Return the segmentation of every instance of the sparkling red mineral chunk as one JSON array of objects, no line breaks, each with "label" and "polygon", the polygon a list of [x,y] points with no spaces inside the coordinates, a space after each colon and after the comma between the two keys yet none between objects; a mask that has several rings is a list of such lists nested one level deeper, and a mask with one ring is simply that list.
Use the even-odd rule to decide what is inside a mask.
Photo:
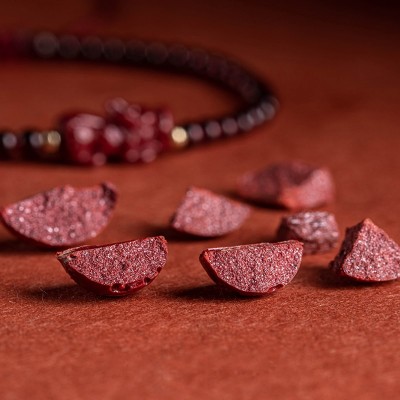
[{"label": "sparkling red mineral chunk", "polygon": [[339,275],[344,276],[360,281],[373,282],[388,281],[400,278],[400,246],[389,237],[382,229],[377,226],[369,219],[366,219],[356,225],[347,229],[345,237],[340,250],[336,257],[330,264],[330,268]]},{"label": "sparkling red mineral chunk", "polygon": [[316,167],[300,161],[287,161],[273,164],[261,170],[244,174],[239,180],[238,185],[238,192],[243,198],[263,205],[280,207],[292,210],[303,210],[315,208],[331,202],[334,197],[334,185],[332,176],[329,170],[323,167]]},{"label": "sparkling red mineral chunk", "polygon": [[280,288],[288,284],[295,276],[300,266],[303,250],[303,244],[297,241],[288,241],[276,243],[265,243],[245,245],[231,247],[211,248],[202,252],[200,256],[200,261],[206,271],[213,280],[217,283],[227,287],[241,294],[253,296],[271,293]]},{"label": "sparkling red mineral chunk", "polygon": [[194,187],[190,187],[172,219],[171,225],[175,230],[200,237],[216,237],[224,235],[240,227],[249,214],[251,208],[236,201],[231,200],[224,196],[216,194],[208,190]]},{"label": "sparkling red mineral chunk", "polygon": [[4,207],[1,212],[1,220],[8,229],[19,237],[35,244],[50,247],[65,247],[81,243],[96,236],[106,227],[110,220],[117,200],[117,194],[113,185],[108,182],[91,187],[78,189],[68,185],[54,188],[13,204]]},{"label": "sparkling red mineral chunk", "polygon": [[304,244],[304,254],[311,254],[327,252],[333,248],[337,243],[339,236],[338,226],[334,215],[328,212],[320,211],[307,211],[283,217],[279,229],[278,227],[277,237],[279,241],[288,240],[298,240]]},{"label": "sparkling red mineral chunk", "polygon": [[57,253],[57,258],[74,281],[86,289],[99,295],[110,296],[124,296],[132,293],[148,285],[155,279],[166,263],[168,251],[165,237],[159,236],[137,240],[98,246],[86,246],[70,249],[63,252]]}]

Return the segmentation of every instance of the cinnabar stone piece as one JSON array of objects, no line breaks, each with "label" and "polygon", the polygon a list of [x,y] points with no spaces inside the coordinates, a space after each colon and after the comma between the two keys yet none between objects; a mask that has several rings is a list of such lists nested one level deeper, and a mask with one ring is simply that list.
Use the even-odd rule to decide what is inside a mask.
[{"label": "cinnabar stone piece", "polygon": [[294,277],[299,269],[302,258],[303,248],[302,242],[294,241],[288,241],[277,243],[265,243],[245,245],[231,247],[211,248],[203,251],[200,256],[200,261],[203,266],[210,277],[217,283],[227,287],[243,295],[254,296],[268,294],[288,284]]},{"label": "cinnabar stone piece", "polygon": [[238,193],[245,199],[264,205],[281,207],[292,210],[303,210],[310,209],[324,205],[331,202],[334,197],[334,185],[332,176],[329,170],[323,167],[315,167],[306,163],[298,161],[290,161],[273,164],[259,171],[246,173],[239,179],[238,186]]},{"label": "cinnabar stone piece", "polygon": [[105,119],[98,115],[81,112],[75,113],[67,113],[59,118],[58,126],[63,137],[63,148],[67,161],[75,164],[100,166],[106,162],[106,156],[99,145],[99,140],[105,128]]},{"label": "cinnabar stone piece", "polygon": [[171,225],[175,230],[200,237],[216,237],[224,235],[240,227],[249,214],[250,208],[244,204],[231,200],[224,196],[216,194],[208,190],[194,187],[190,187],[172,219]]},{"label": "cinnabar stone piece", "polygon": [[345,237],[340,250],[336,257],[330,264],[330,268],[336,273],[359,281],[374,282],[388,281],[400,278],[400,246],[395,242],[381,229],[377,226],[368,218],[358,224],[347,229]]},{"label": "cinnabar stone piece", "polygon": [[1,211],[1,220],[8,229],[19,237],[38,245],[49,247],[65,247],[81,243],[96,236],[106,227],[110,220],[117,200],[117,193],[114,186],[108,182],[96,186],[79,189],[68,185],[54,188],[5,207]]},{"label": "cinnabar stone piece", "polygon": [[311,254],[327,252],[333,248],[337,243],[339,236],[338,226],[334,215],[328,212],[320,211],[307,211],[283,217],[277,233],[277,239],[281,241],[288,240],[298,240],[304,244],[304,254]]},{"label": "cinnabar stone piece", "polygon": [[99,246],[86,246],[70,249],[63,252],[57,253],[57,258],[74,281],[86,289],[99,295],[110,296],[125,296],[145,287],[155,279],[166,263],[168,251],[165,237],[159,236],[137,240]]}]

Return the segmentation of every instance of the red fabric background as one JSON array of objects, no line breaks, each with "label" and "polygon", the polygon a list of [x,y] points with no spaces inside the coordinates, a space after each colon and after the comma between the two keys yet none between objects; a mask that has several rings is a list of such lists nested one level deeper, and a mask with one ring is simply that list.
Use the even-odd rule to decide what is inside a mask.
[{"label": "red fabric background", "polygon": [[[335,254],[307,257],[293,283],[275,295],[259,299],[243,299],[223,294],[214,286],[198,262],[198,254],[206,247],[265,241],[271,239],[284,212],[257,208],[241,230],[221,239],[202,241],[180,241],[170,235],[170,255],[167,267],[152,285],[132,297],[118,300],[99,299],[76,286],[59,265],[52,252],[36,251],[17,242],[2,228],[0,232],[0,336],[1,354],[0,391],[2,399],[267,399],[396,399],[399,391],[400,286],[398,282],[377,285],[341,284],[325,268]],[[110,227],[91,243],[106,243],[162,233],[187,186],[193,184],[224,193],[231,193],[238,175],[276,160],[296,158],[331,167],[338,186],[337,202],[328,208],[336,214],[342,230],[368,216],[400,242],[399,135],[400,115],[399,32],[397,11],[364,3],[350,5],[313,2],[211,1],[195,2],[150,0],[139,4],[122,3],[116,16],[93,26],[102,33],[184,42],[219,50],[234,56],[273,83],[283,104],[276,122],[243,137],[165,157],[148,166],[115,165],[97,169],[86,169],[28,164],[0,163],[0,204],[5,204],[59,184],[89,185],[108,179],[120,188],[120,202]],[[19,128],[27,125],[50,126],[55,115],[69,108],[99,110],[104,99],[116,94],[149,105],[170,104],[178,120],[231,110],[236,102],[229,95],[203,83],[188,78],[100,66],[37,64],[0,64],[0,116],[2,125]],[[52,29],[71,26],[71,22],[89,12],[89,4],[79,2],[19,1],[2,4],[1,27],[42,27]]]}]

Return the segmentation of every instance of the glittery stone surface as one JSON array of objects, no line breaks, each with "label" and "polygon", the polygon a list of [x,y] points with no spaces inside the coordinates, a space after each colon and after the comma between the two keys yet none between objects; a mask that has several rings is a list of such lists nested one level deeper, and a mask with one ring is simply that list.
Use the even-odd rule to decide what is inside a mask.
[{"label": "glittery stone surface", "polygon": [[330,268],[337,273],[360,281],[369,281],[374,282],[394,280],[400,277],[400,247],[383,230],[378,227],[368,218],[358,224],[346,230],[346,235],[341,247],[340,251],[334,260],[330,263]]},{"label": "glittery stone surface", "polygon": [[331,174],[328,169],[315,167],[300,161],[291,161],[273,164],[259,171],[246,173],[239,179],[238,186],[238,193],[244,198],[261,204],[281,207],[294,210],[298,210],[314,208],[328,203],[332,201],[334,197],[334,184]]},{"label": "glittery stone surface", "polygon": [[87,289],[100,295],[113,296],[124,296],[140,289],[152,282],[164,266],[167,259],[167,243],[164,237],[160,236],[101,246],[86,246],[70,249],[63,252],[57,253],[57,257],[69,275],[79,284]]},{"label": "glittery stone surface", "polygon": [[112,215],[116,202],[117,194],[113,185],[109,183],[104,183],[96,186],[80,189],[68,186],[57,187],[3,208],[1,212],[1,218],[6,227],[12,232],[18,236],[39,245],[51,247],[63,247],[81,243],[98,235],[107,225]]},{"label": "glittery stone surface", "polygon": [[335,218],[333,214],[327,212],[317,211],[310,211],[308,212],[303,212],[283,217],[277,233],[278,240],[296,240],[301,241],[304,245],[304,254],[312,254],[326,252],[332,249],[337,243],[339,236],[338,226]]},{"label": "glittery stone surface", "polygon": [[223,196],[215,194],[207,190],[193,187],[190,187],[172,219],[171,226],[178,231],[202,237],[215,237],[224,235],[240,227],[244,221],[248,216],[250,211],[249,207],[236,201],[231,200]]},{"label": "glittery stone surface", "polygon": [[277,243],[265,243],[218,248],[211,248],[203,251],[199,260],[211,278],[217,283],[225,285],[238,292],[245,295],[260,295],[270,293],[288,284],[296,274],[300,266],[303,249],[303,245],[297,241],[288,241]]}]

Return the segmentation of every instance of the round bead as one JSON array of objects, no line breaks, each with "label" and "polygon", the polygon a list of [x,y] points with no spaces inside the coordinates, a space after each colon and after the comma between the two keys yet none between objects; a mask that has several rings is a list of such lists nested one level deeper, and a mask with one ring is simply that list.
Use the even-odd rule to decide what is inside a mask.
[{"label": "round bead", "polygon": [[250,114],[246,112],[240,115],[239,114],[238,121],[237,119],[239,129],[243,131],[247,131],[251,130],[254,126],[254,122]]},{"label": "round bead", "polygon": [[45,58],[52,58],[56,56],[58,52],[59,46],[59,42],[57,37],[53,34],[49,32],[43,32],[35,35],[33,39],[33,49],[35,53],[38,57]]},{"label": "round bead", "polygon": [[205,137],[205,133],[203,127],[199,124],[190,124],[187,128],[188,135],[190,142],[195,143],[201,142]]},{"label": "round bead", "polygon": [[4,158],[9,159],[19,159],[23,156],[24,144],[24,140],[23,135],[19,135],[11,131],[4,131],[0,136],[1,143],[0,144],[1,152]]},{"label": "round bead", "polygon": [[231,136],[236,134],[238,131],[238,125],[235,119],[231,117],[228,117],[223,120],[221,125],[223,133],[227,136]]},{"label": "round bead", "polygon": [[197,49],[190,51],[188,64],[191,69],[198,73],[199,73],[205,69],[207,65],[209,58],[208,54],[202,50],[198,49]]},{"label": "round bead", "polygon": [[132,40],[127,43],[125,56],[127,60],[132,62],[134,63],[138,63],[142,62],[145,58],[146,54],[146,47],[144,43],[140,41],[136,41]]},{"label": "round bead", "polygon": [[175,67],[183,67],[187,62],[189,58],[189,54],[187,49],[183,46],[179,45],[174,45],[169,49],[168,60],[169,64],[170,64]]},{"label": "round bead", "polygon": [[82,50],[82,54],[85,59],[92,60],[96,60],[101,58],[103,54],[103,44],[100,38],[99,38],[95,36],[88,36],[83,39],[81,44]]},{"label": "round bead", "polygon": [[205,130],[206,136],[210,139],[216,139],[220,137],[222,132],[220,124],[216,121],[213,120],[208,122],[205,125]]},{"label": "round bead", "polygon": [[268,120],[270,120],[275,116],[278,105],[279,104],[277,100],[273,98],[267,100],[265,100],[262,102],[260,106],[263,111],[265,115],[265,119]]},{"label": "round bead", "polygon": [[177,126],[172,129],[171,134],[171,139],[173,147],[178,148],[182,148],[184,147],[188,144],[189,140],[188,133],[183,127]]},{"label": "round bead", "polygon": [[61,57],[65,59],[73,59],[77,58],[80,54],[81,49],[81,45],[80,42],[76,36],[70,35],[64,35],[60,37],[59,43],[59,47],[58,52],[60,56]]},{"label": "round bead", "polygon": [[261,124],[265,121],[265,114],[261,107],[255,107],[249,111],[249,114],[253,121],[254,121],[254,125],[257,126]]},{"label": "round bead", "polygon": [[104,55],[106,59],[112,62],[117,62],[124,58],[125,52],[125,46],[123,42],[121,40],[117,39],[110,39],[105,42],[104,47]]},{"label": "round bead", "polygon": [[25,140],[25,152],[27,157],[32,157],[41,159],[45,160],[48,159],[52,159],[59,154],[60,149],[61,145],[61,136],[59,132],[54,130],[44,131],[29,130],[22,133]]},{"label": "round bead", "polygon": [[146,48],[146,52],[145,53],[146,59],[150,64],[159,65],[163,63],[164,63],[168,56],[168,52],[167,48],[163,45],[159,43],[152,43]]}]

